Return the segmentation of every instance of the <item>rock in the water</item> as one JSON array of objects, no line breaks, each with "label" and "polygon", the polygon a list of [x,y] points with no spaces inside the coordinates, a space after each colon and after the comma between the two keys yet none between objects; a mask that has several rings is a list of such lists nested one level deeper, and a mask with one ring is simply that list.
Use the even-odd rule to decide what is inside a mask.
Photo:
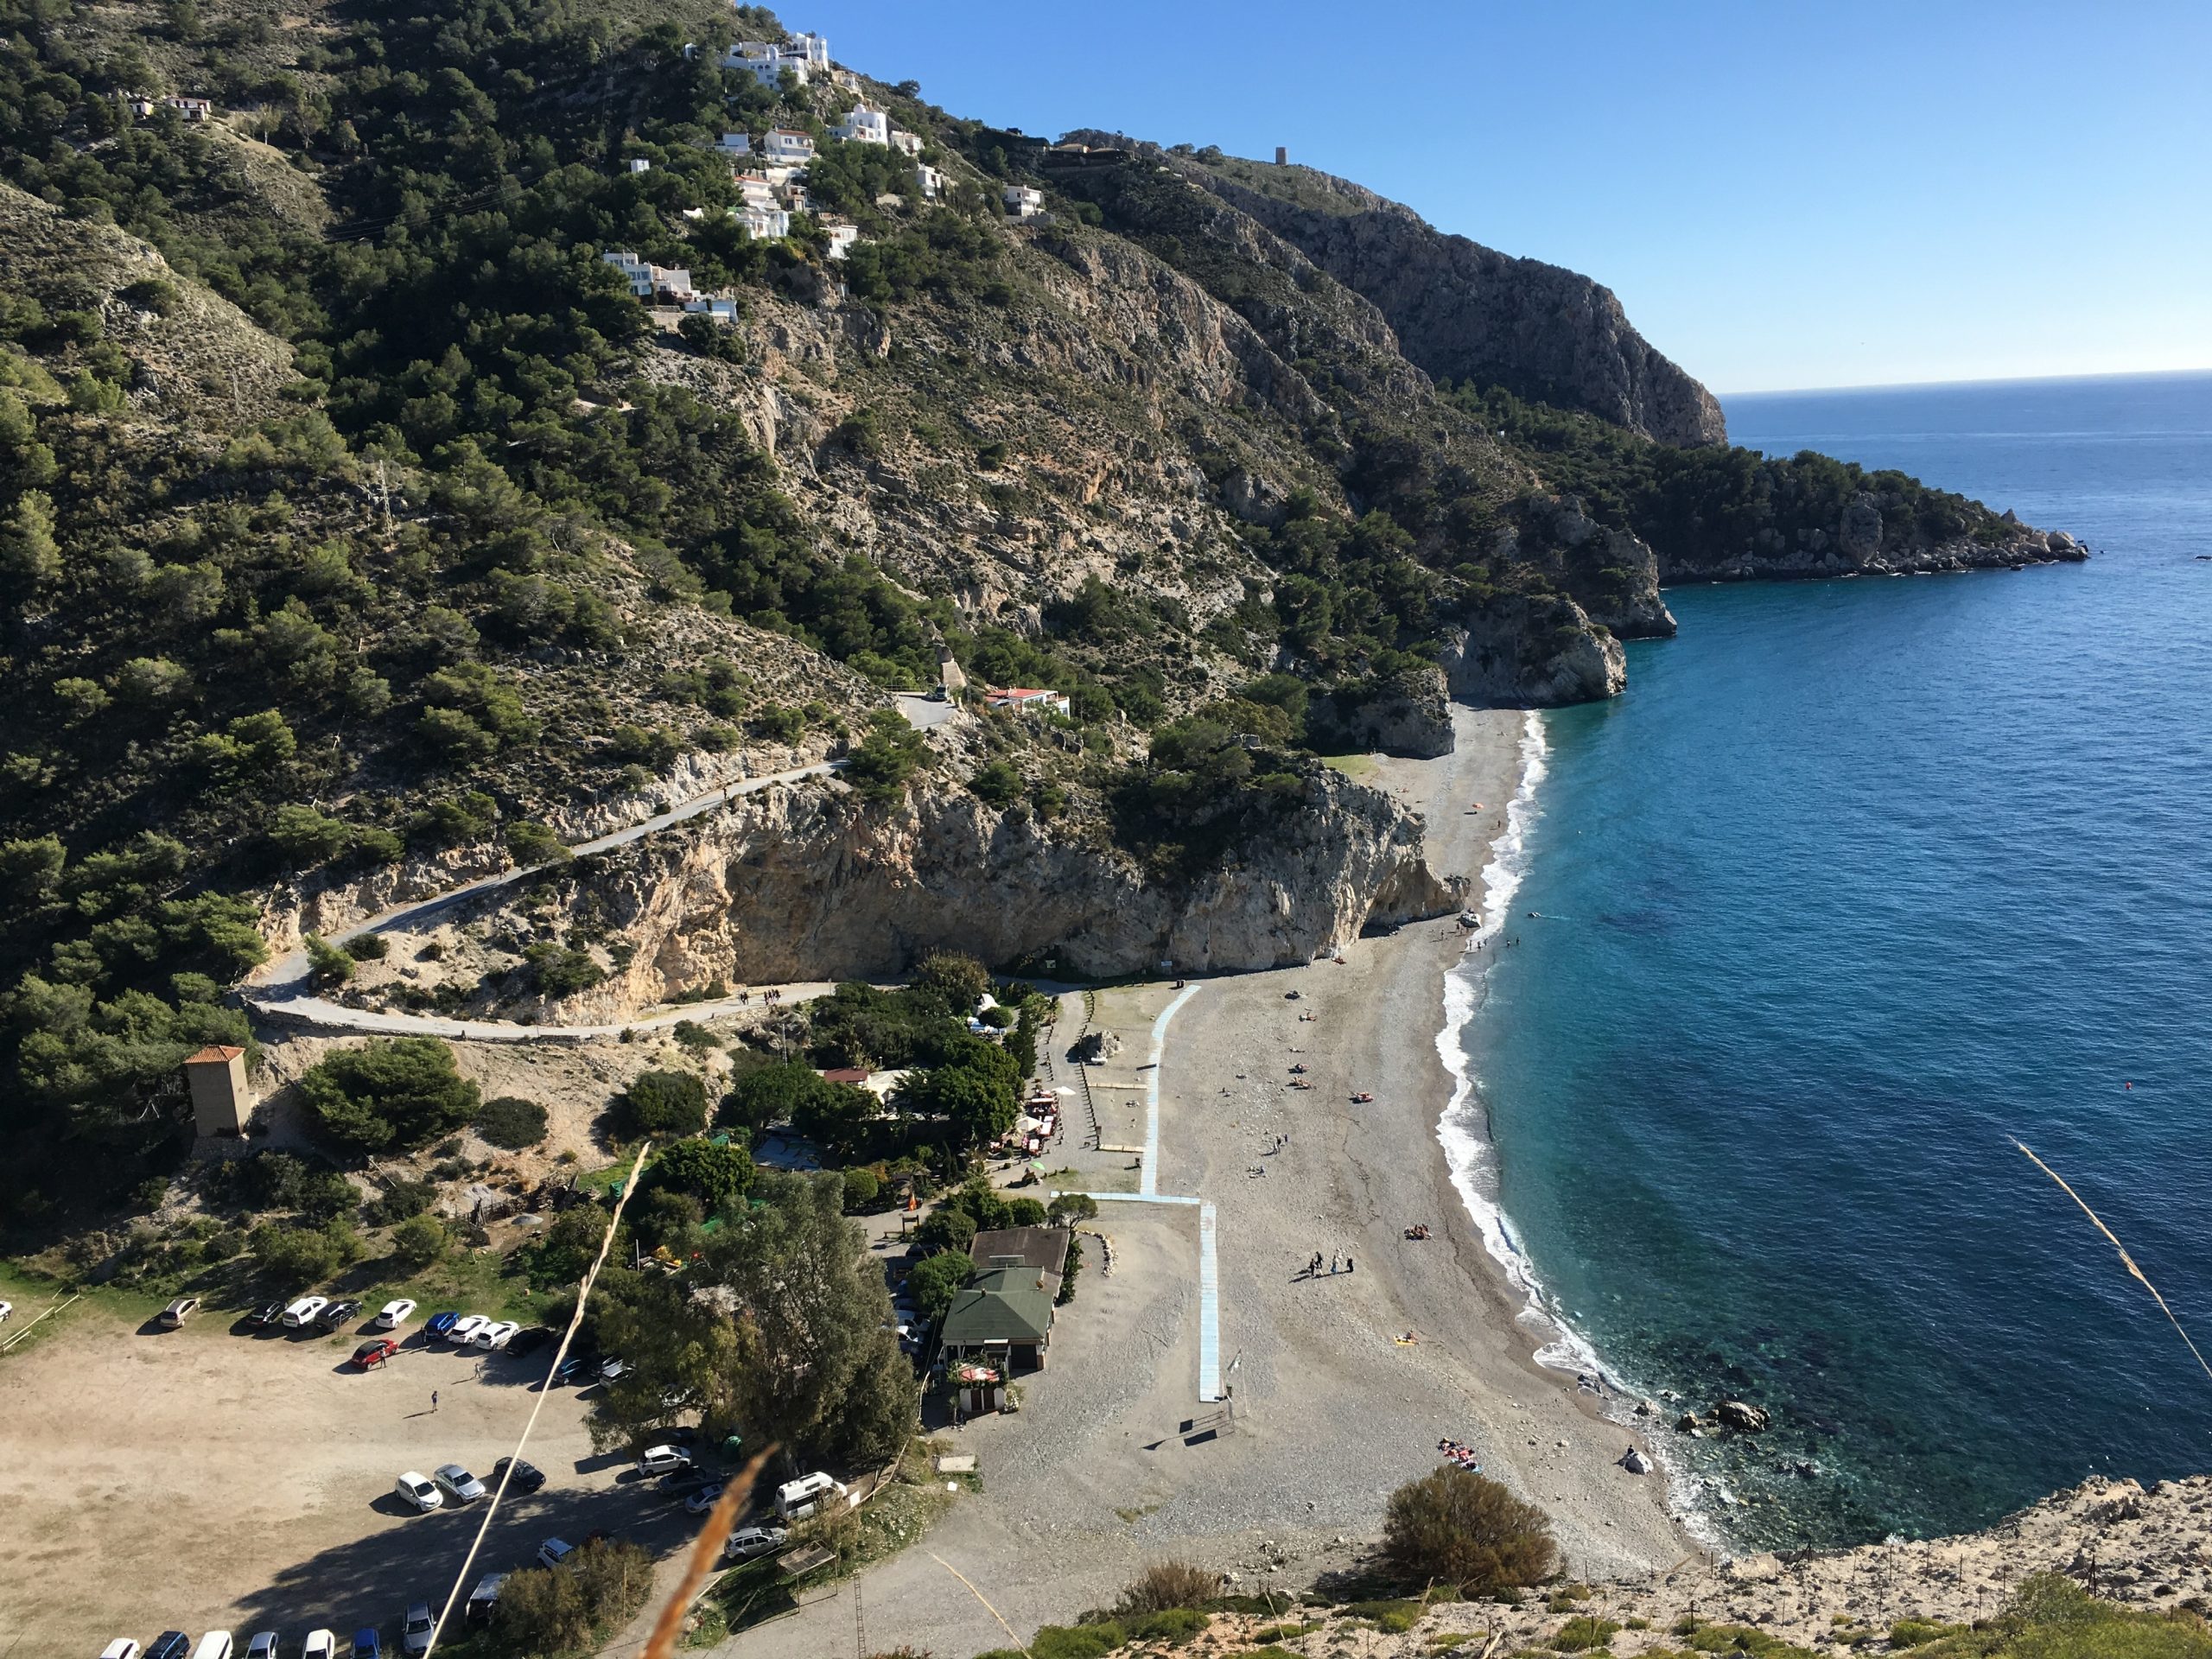
[{"label": "rock in the water", "polygon": [[1738,1433],[1753,1433],[1764,1431],[1770,1426],[1770,1414],[1764,1409],[1741,1401],[1729,1400],[1719,1402],[1715,1414],[1721,1427]]},{"label": "rock in the water", "polygon": [[1702,1426],[1701,1420],[1697,1413],[1692,1411],[1682,1414],[1675,1425],[1678,1431],[1685,1433],[1694,1433]]}]

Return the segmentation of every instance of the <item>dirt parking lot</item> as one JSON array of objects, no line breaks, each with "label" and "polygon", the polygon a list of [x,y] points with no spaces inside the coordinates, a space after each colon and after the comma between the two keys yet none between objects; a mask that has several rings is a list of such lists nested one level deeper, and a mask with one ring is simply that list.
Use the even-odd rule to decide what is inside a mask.
[{"label": "dirt parking lot", "polygon": [[[395,1361],[365,1375],[348,1362],[361,1336],[262,1332],[210,1311],[181,1332],[163,1332],[90,1305],[72,1312],[60,1333],[0,1359],[0,1548],[8,1590],[0,1599],[0,1654],[91,1654],[118,1635],[146,1641],[165,1630],[282,1632],[287,1651],[311,1629],[381,1626],[391,1647],[408,1603],[443,1599],[480,1516],[480,1505],[418,1516],[392,1497],[396,1476],[456,1460],[484,1478],[519,1435],[551,1354],[474,1356],[422,1344],[418,1319]],[[527,1455],[549,1478],[536,1495],[509,1495],[474,1572],[525,1565],[542,1538],[604,1529],[662,1551],[688,1535],[682,1504],[640,1479],[620,1455],[595,1456],[582,1425],[590,1395],[560,1389],[547,1401]]]}]

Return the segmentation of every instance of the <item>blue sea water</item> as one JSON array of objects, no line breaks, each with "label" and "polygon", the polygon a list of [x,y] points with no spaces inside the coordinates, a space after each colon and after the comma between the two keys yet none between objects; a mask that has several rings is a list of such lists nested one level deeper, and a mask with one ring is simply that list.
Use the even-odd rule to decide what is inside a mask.
[{"label": "blue sea water", "polygon": [[1912,474],[2090,543],[2089,564],[1975,575],[1671,589],[1679,638],[1630,645],[1624,697],[1540,716],[1541,760],[1507,873],[1522,873],[1470,1030],[1474,1118],[1487,1127],[1487,1182],[1548,1304],[1614,1378],[1697,1408],[1738,1395],[1774,1413],[1770,1433],[1720,1444],[1659,1431],[1681,1497],[1738,1545],[1830,1544],[1974,1527],[2093,1472],[2149,1478],[2212,1470],[2212,1380],[2085,1216],[2012,1145],[2031,1147],[2098,1211],[2198,1341],[2212,1351],[2212,381],[2200,375],[1742,397],[1726,404],[1733,438],[1773,454],[1808,448]]}]

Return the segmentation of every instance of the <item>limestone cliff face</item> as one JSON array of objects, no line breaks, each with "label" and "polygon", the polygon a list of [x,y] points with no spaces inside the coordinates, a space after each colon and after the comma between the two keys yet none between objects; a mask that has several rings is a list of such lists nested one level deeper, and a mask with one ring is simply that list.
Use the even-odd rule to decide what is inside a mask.
[{"label": "limestone cliff face", "polygon": [[1625,656],[1618,639],[1599,626],[1576,602],[1560,596],[1499,595],[1468,615],[1464,626],[1448,634],[1441,662],[1453,699],[1480,707],[1553,707],[1618,696],[1626,684]]},{"label": "limestone cliff face", "polygon": [[1372,302],[1388,321],[1405,356],[1434,378],[1503,384],[1518,395],[1580,409],[1662,442],[1685,445],[1726,442],[1726,418],[1713,395],[1637,334],[1612,291],[1573,270],[1507,255],[1433,228],[1411,210],[1349,182],[1306,168],[1282,168],[1281,181],[1257,174],[1262,189],[1194,161],[1178,159],[1187,174],[1296,247],[1331,276]]},{"label": "limestone cliff face", "polygon": [[1163,879],[1109,846],[1096,824],[1052,823],[988,807],[967,791],[929,785],[892,807],[868,806],[842,787],[823,784],[771,789],[693,825],[577,864],[557,878],[561,911],[590,915],[601,935],[626,943],[627,961],[607,983],[543,1011],[548,1019],[611,1019],[719,979],[734,985],[900,974],[931,949],[955,948],[993,963],[1051,961],[1054,973],[1095,977],[1156,969],[1164,958],[1191,972],[1259,969],[1300,963],[1363,928],[1451,912],[1465,902],[1465,882],[1439,879],[1423,858],[1421,820],[1388,796],[1317,766],[1304,778],[1301,792],[1206,871]]},{"label": "limestone cliff face", "polygon": [[1403,674],[1380,695],[1324,696],[1309,702],[1306,719],[1307,739],[1325,753],[1373,751],[1405,758],[1432,759],[1452,753],[1456,741],[1452,724],[1449,687],[1441,669],[1425,668]]}]

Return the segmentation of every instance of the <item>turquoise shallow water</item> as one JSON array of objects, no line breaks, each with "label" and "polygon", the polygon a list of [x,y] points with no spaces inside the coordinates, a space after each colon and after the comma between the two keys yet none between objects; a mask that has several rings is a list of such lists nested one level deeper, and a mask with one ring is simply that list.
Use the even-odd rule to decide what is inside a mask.
[{"label": "turquoise shallow water", "polygon": [[1548,1297],[1617,1378],[1700,1405],[1737,1394],[1774,1411],[1773,1433],[1725,1446],[1662,1433],[1690,1502],[1738,1543],[1831,1543],[1973,1527],[2094,1471],[2156,1477],[2212,1469],[2212,1382],[2077,1211],[2010,1143],[2027,1141],[2098,1208],[2202,1343],[2212,1335],[2212,377],[1741,398],[1727,405],[1736,440],[1777,454],[1804,448],[1909,471],[2084,537],[2099,553],[2088,565],[1979,575],[1671,590],[1680,638],[1630,646],[1630,689],[1617,702],[1541,716],[1545,755],[1520,856],[1527,865],[1468,1048],[1478,1058],[1472,1113],[1495,1149],[1488,1180]]}]

